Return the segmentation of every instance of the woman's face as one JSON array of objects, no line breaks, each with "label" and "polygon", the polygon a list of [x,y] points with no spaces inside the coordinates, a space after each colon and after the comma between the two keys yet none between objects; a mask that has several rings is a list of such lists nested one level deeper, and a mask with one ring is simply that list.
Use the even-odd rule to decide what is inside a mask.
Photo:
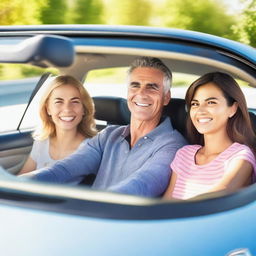
[{"label": "woman's face", "polygon": [[56,88],[52,91],[49,97],[47,109],[48,115],[50,115],[56,127],[56,130],[60,129],[61,130],[76,130],[78,125],[81,121],[84,115],[84,111],[80,93],[77,88],[71,85],[63,85]]},{"label": "woman's face", "polygon": [[198,132],[205,135],[208,134],[213,134],[219,132],[226,132],[226,128],[228,119],[234,115],[237,109],[237,105],[235,102],[232,106],[228,106],[227,101],[222,92],[214,83],[208,83],[201,86],[197,89],[191,102],[190,117],[194,125]]}]

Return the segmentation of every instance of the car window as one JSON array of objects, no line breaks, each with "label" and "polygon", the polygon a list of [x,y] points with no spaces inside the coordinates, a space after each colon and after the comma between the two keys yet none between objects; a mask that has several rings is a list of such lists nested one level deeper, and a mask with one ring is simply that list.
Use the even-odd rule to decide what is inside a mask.
[{"label": "car window", "polygon": [[[126,98],[127,88],[126,80],[128,67],[119,67],[115,68],[109,68],[93,70],[90,71],[87,76],[84,84],[91,96],[116,96]],[[171,92],[173,98],[185,98],[186,91],[189,85],[198,78],[198,76],[184,73],[173,72],[173,81],[172,85]],[[241,80],[236,80],[244,93],[247,103],[249,109],[250,107],[250,111],[256,112],[256,103],[255,99],[256,95],[256,89],[250,86],[246,82]]]},{"label": "car window", "polygon": [[[127,88],[127,83],[126,83],[128,67],[123,68],[112,68],[92,70],[88,74],[85,82],[85,86],[91,95],[92,96],[117,96],[121,97],[126,98]],[[180,73],[173,73],[172,97],[184,98],[185,96],[186,89],[191,82],[195,80],[198,76],[188,74]]]},{"label": "car window", "polygon": [[84,85],[92,97],[95,96],[116,96],[126,98],[127,90],[126,80],[128,67],[118,67],[116,68],[109,68],[93,70],[89,72],[84,83]]},{"label": "car window", "polygon": [[[25,64],[0,64],[0,120],[4,120],[4,122],[1,122],[0,132],[4,132],[13,131],[17,129],[20,120],[29,100],[31,94],[42,74],[49,70],[54,73],[58,72],[54,69],[45,69]],[[27,127],[22,128],[27,128],[32,125],[27,124]],[[31,124],[33,123],[33,120],[30,120]]]}]

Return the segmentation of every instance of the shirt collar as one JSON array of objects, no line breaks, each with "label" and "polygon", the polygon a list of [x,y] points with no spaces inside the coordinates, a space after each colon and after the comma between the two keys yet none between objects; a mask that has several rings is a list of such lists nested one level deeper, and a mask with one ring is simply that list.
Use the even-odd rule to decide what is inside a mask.
[{"label": "shirt collar", "polygon": [[[164,133],[165,133],[167,129],[167,131],[171,132],[173,131],[173,127],[172,125],[169,117],[166,117],[157,127],[143,137],[148,137],[149,139],[154,140],[154,138],[159,136],[159,134]],[[127,137],[130,133],[130,125],[127,125],[123,131],[121,135],[123,138]]]}]

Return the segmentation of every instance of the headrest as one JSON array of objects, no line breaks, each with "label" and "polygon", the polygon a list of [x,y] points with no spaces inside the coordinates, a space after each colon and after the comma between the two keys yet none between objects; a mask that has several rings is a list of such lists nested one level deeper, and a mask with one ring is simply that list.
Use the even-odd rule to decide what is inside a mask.
[{"label": "headrest", "polygon": [[256,135],[256,115],[254,113],[250,112],[249,113],[250,118],[252,126],[252,127]]},{"label": "headrest", "polygon": [[[109,124],[113,124],[124,125],[129,124],[130,120],[130,112],[127,105],[127,100],[123,98],[119,97],[105,96],[95,96],[93,98],[96,112],[94,117],[98,120],[106,121],[108,125]],[[185,107],[185,100],[177,98],[172,98],[167,106],[164,107],[163,111],[163,115],[170,117],[172,121],[173,127],[183,134],[185,137],[186,133],[186,119],[187,113]]]},{"label": "headrest", "polygon": [[186,120],[187,116],[185,100],[184,99],[176,98],[171,98],[171,99],[168,105],[164,107],[163,111],[163,115],[168,116],[171,118],[172,123],[173,127],[186,137]]},{"label": "headrest", "polygon": [[125,125],[130,123],[130,112],[128,108],[126,99],[120,97],[104,96],[95,96],[93,98],[95,106],[95,119],[105,121],[108,123],[106,124],[112,124]]}]

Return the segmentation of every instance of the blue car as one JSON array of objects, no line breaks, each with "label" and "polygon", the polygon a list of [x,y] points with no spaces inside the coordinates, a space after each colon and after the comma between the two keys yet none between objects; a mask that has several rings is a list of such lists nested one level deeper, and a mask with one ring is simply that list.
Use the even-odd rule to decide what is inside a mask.
[{"label": "blue car", "polygon": [[150,255],[169,256],[249,256],[256,255],[256,183],[233,193],[215,192],[185,201],[141,197],[108,192],[92,189],[89,184],[82,184],[77,186],[52,184],[20,179],[14,175],[19,172],[30,152],[33,141],[31,136],[37,124],[37,107],[41,92],[51,76],[64,73],[72,75],[81,81],[93,97],[96,109],[97,128],[100,130],[110,124],[129,124],[129,112],[126,105],[126,69],[136,56],[150,56],[160,58],[173,72],[172,100],[165,111],[171,118],[176,129],[185,135],[185,123],[186,111],[184,101],[185,92],[190,83],[207,72],[220,71],[228,73],[237,79],[246,97],[252,122],[256,132],[256,50],[244,44],[207,34],[197,32],[173,29],[129,26],[65,25],[43,25],[41,26],[0,26],[0,75],[4,78],[0,82],[0,245],[0,254],[11,256],[81,255],[100,256]]}]

